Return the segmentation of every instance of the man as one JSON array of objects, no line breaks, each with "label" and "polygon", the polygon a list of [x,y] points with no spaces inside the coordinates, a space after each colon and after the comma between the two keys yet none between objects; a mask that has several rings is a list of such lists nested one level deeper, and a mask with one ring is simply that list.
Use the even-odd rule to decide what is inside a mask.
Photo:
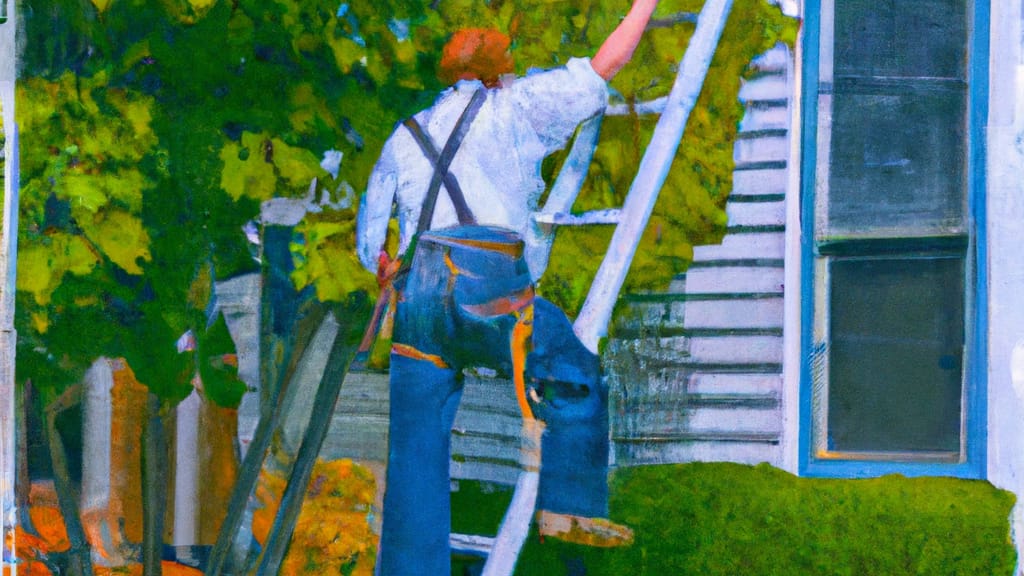
[{"label": "man", "polygon": [[446,574],[450,572],[449,436],[462,389],[462,369],[485,365],[513,378],[526,427],[544,431],[537,507],[541,533],[597,545],[613,545],[631,542],[631,531],[606,520],[608,443],[607,392],[601,379],[598,359],[577,340],[565,315],[553,305],[533,296],[533,283],[544,271],[522,240],[544,188],[540,167],[545,156],[565,146],[578,124],[603,110],[607,101],[607,81],[630,60],[658,0],[635,0],[629,13],[592,58],[573,58],[566,66],[513,79],[508,37],[494,31],[466,30],[456,33],[443,51],[442,76],[457,83],[431,106],[397,128],[385,145],[371,178],[359,215],[358,255],[371,272],[390,267],[383,249],[393,203],[397,203],[403,271],[395,281],[399,293],[392,348],[390,441],[379,574]]},{"label": "man", "polygon": [[[469,30],[458,32],[445,47],[441,64],[441,78],[457,83],[441,95],[432,107],[414,116],[438,144],[444,144],[456,120],[481,84],[489,88],[486,99],[462,145],[463,153],[453,161],[450,171],[456,176],[479,223],[505,227],[525,237],[531,214],[545,188],[541,175],[542,159],[565,145],[579,123],[603,110],[607,102],[607,82],[629,61],[658,0],[635,0],[633,8],[592,59],[574,58],[564,67],[512,79],[513,62],[508,50],[511,39],[495,31]],[[367,269],[375,273],[392,211],[392,202],[397,199],[400,234],[399,254],[403,253],[411,242],[433,168],[407,129],[400,127],[390,137],[374,170],[359,213],[360,227],[357,247],[361,261]],[[444,228],[459,223],[451,202],[444,193],[439,198],[430,229]],[[542,272],[531,263],[531,274],[537,280]]]}]

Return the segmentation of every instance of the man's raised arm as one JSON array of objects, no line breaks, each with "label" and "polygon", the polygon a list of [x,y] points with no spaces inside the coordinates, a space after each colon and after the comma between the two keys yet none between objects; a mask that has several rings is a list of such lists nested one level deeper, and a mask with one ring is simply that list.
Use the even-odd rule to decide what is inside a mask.
[{"label": "man's raised arm", "polygon": [[607,81],[611,79],[631,58],[636,47],[659,0],[635,0],[629,12],[620,24],[608,37],[591,60],[591,65],[597,74]]}]

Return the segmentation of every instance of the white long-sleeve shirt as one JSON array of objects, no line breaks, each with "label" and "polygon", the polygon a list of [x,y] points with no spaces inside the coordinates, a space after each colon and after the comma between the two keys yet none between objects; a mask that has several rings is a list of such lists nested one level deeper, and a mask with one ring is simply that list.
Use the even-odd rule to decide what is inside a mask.
[{"label": "white long-sleeve shirt", "polygon": [[[563,67],[533,73],[487,91],[486,98],[448,169],[456,177],[477,224],[498,226],[518,232],[526,239],[531,216],[545,187],[540,173],[543,157],[565,146],[578,124],[605,108],[608,96],[606,82],[593,70],[587,58],[573,58]],[[372,173],[358,215],[357,250],[362,264],[372,272],[376,271],[378,254],[385,240],[393,203],[397,203],[400,234],[399,254],[403,253],[414,235],[429,184],[434,169],[407,128],[400,125],[386,142]],[[462,81],[443,92],[431,107],[414,116],[440,152],[474,92],[482,86],[479,81]],[[454,206],[442,185],[430,229],[444,228],[458,224]],[[542,265],[528,260],[534,280],[543,272]]]}]

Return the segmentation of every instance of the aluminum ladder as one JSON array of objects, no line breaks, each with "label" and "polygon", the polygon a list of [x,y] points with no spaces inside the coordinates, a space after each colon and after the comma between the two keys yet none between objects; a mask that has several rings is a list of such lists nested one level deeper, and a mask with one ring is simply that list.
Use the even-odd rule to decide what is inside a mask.
[{"label": "aluminum ladder", "polygon": [[[613,308],[684,132],[686,123],[700,93],[731,8],[732,0],[707,0],[697,19],[697,26],[679,66],[673,86],[667,98],[647,105],[661,114],[622,208],[596,211],[574,217],[570,212],[584,181],[599,135],[601,117],[589,120],[580,127],[575,142],[543,208],[534,215],[535,233],[550,251],[556,227],[562,225],[616,224],[611,242],[579,315],[574,323],[574,332],[591,352],[597,353],[599,341],[606,335]],[[486,556],[483,576],[510,576],[525,542],[535,510],[539,473],[534,466],[526,466],[518,478],[513,497],[496,536],[492,538],[474,535],[452,534],[449,541],[453,551]],[[524,449],[538,442],[540,438],[524,438]]]}]

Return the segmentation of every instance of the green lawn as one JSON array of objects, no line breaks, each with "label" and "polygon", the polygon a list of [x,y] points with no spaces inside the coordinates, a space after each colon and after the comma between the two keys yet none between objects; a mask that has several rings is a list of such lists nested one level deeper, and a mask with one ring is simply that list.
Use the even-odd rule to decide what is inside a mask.
[{"label": "green lawn", "polygon": [[[629,548],[597,549],[574,546],[531,534],[519,562],[517,575],[743,575],[930,575],[1012,575],[1015,561],[1008,519],[1015,497],[982,481],[892,476],[868,480],[802,479],[766,465],[753,467],[723,463],[696,463],[621,469],[612,476],[611,518],[635,528],[636,542]],[[464,482],[453,496],[454,531],[493,534],[511,492],[487,490],[486,486]],[[474,574],[472,562],[457,560],[453,574]]]}]

